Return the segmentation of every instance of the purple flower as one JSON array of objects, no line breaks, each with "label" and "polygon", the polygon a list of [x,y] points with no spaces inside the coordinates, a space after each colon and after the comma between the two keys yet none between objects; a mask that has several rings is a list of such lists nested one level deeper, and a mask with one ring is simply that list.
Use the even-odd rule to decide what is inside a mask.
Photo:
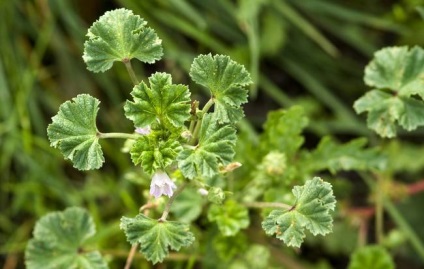
[{"label": "purple flower", "polygon": [[149,125],[145,127],[137,127],[135,130],[135,132],[142,135],[146,135],[150,134],[151,130],[150,126]]},{"label": "purple flower", "polygon": [[150,194],[154,196],[155,198],[159,198],[162,195],[166,195],[169,197],[171,197],[176,186],[175,184],[166,173],[160,170],[157,170],[155,174],[153,176],[150,187]]}]

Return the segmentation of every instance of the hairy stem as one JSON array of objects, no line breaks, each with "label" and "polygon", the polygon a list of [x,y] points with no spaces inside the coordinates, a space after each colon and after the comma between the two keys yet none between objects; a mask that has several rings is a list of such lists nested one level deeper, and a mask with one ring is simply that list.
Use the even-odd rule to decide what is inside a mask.
[{"label": "hairy stem", "polygon": [[189,183],[185,182],[184,183],[177,188],[177,189],[169,199],[166,205],[162,215],[159,220],[161,222],[165,222],[167,218],[171,208],[172,204],[177,196],[182,192],[187,185]]},{"label": "hairy stem", "polygon": [[136,244],[133,244],[129,253],[127,257],[127,258],[124,269],[130,269],[131,265],[137,250],[138,246],[137,242]]},{"label": "hairy stem", "polygon": [[[202,119],[199,119],[196,124],[194,130],[192,134],[192,137],[189,143],[189,144],[194,145],[196,142],[197,141],[201,126],[202,122]],[[205,105],[202,110],[203,114],[203,115],[207,113],[214,103],[214,98],[211,98]]]},{"label": "hairy stem", "polygon": [[139,82],[132,67],[131,62],[129,59],[124,59],[123,62],[124,63],[129,74],[134,85],[138,85],[139,83]]},{"label": "hairy stem", "polygon": [[249,203],[244,203],[244,205],[250,208],[280,208],[288,210],[290,210],[294,207],[292,206],[287,204],[276,202],[247,202]]},{"label": "hairy stem", "polygon": [[119,133],[102,133],[98,132],[97,135],[98,137],[102,139],[109,138],[114,138],[131,139],[136,139],[141,136],[137,134]]}]

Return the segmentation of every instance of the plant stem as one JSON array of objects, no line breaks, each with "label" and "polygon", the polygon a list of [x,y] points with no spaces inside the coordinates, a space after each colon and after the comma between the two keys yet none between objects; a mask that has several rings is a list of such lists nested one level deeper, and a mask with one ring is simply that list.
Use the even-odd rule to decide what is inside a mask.
[{"label": "plant stem", "polygon": [[98,132],[97,136],[102,139],[109,138],[114,138],[131,139],[136,139],[141,136],[137,134],[119,133],[102,133]]},{"label": "plant stem", "polygon": [[126,263],[124,269],[130,269],[131,265],[137,250],[138,246],[137,242],[136,244],[133,244],[127,258]]},{"label": "plant stem", "polygon": [[165,222],[167,218],[171,208],[171,206],[176,197],[182,192],[187,185],[189,183],[185,182],[184,183],[177,188],[177,189],[169,199],[166,205],[162,215],[159,220],[159,222]]},{"label": "plant stem", "polygon": [[132,67],[131,62],[129,59],[123,59],[123,63],[124,63],[129,74],[134,85],[138,85],[139,83],[139,82]]},{"label": "plant stem", "polygon": [[375,224],[376,234],[378,244],[382,244],[384,237],[384,229],[383,231],[384,218],[383,213],[384,215],[384,210],[383,205],[385,197],[384,190],[384,180],[380,175],[377,179],[377,189],[373,190],[376,196],[375,206],[376,220]]},{"label": "plant stem", "polygon": [[249,203],[244,203],[244,205],[250,208],[280,208],[289,210],[293,208],[293,206],[287,204],[276,202],[247,202]]},{"label": "plant stem", "polygon": [[[193,131],[191,140],[190,140],[189,144],[194,145],[196,142],[198,138],[199,132],[201,127],[202,119],[198,119],[198,120]],[[203,115],[207,113],[214,103],[214,98],[211,98],[205,105],[202,110]],[[190,128],[192,127],[191,125]]]}]

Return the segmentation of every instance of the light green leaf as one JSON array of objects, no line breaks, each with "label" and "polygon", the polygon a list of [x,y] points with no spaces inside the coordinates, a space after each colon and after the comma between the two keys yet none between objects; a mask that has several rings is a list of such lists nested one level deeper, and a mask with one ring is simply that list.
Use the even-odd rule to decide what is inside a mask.
[{"label": "light green leaf", "polygon": [[25,254],[26,266],[29,269],[104,269],[108,268],[107,264],[98,251],[93,251],[87,252],[82,249],[83,245],[86,240],[95,234],[94,222],[87,211],[81,208],[72,207],[60,212],[50,213],[38,220],[33,233],[34,238],[29,241]]},{"label": "light green leaf", "polygon": [[330,211],[334,211],[336,202],[332,189],[331,184],[325,182],[321,179],[317,177],[307,181],[304,186],[295,186],[292,191],[296,199],[295,205],[289,210],[273,210],[270,214],[262,223],[262,227],[268,235],[275,235],[279,239],[289,246],[300,247],[305,235],[305,228],[309,230],[313,235],[319,234],[324,235],[332,232],[332,224],[333,220]]},{"label": "light green leaf", "polygon": [[392,138],[396,136],[396,123],[400,124],[406,130],[411,131],[424,124],[424,87],[424,50],[416,46],[410,50],[406,47],[393,47],[383,49],[375,53],[374,58],[366,68],[364,80],[366,84],[375,88],[357,100],[354,104],[355,111],[359,114],[364,112],[368,112],[368,116],[367,121],[368,127],[377,132],[380,136]]},{"label": "light green leaf", "polygon": [[150,135],[142,136],[136,140],[136,143],[132,147],[130,152],[132,160],[135,165],[141,164],[145,172],[149,174],[153,174],[157,169],[163,169],[165,168],[176,160],[178,153],[182,150],[182,146],[179,142],[172,139],[169,139],[165,141],[161,140],[153,131]]},{"label": "light green leaf", "polygon": [[303,130],[308,124],[308,120],[304,113],[303,107],[298,106],[294,106],[287,110],[280,110],[269,112],[266,123],[264,125],[264,131],[260,138],[261,148],[264,152],[275,151],[279,151],[285,154],[288,159],[292,158],[304,142],[304,138],[301,134]]},{"label": "light green leaf", "polygon": [[303,163],[302,168],[306,170],[310,173],[321,171],[327,169],[334,174],[339,171],[344,170],[383,170],[386,168],[387,160],[377,149],[364,149],[368,141],[364,138],[355,139],[344,144],[340,144],[330,137],[327,136],[322,139],[315,150],[302,156]]},{"label": "light green leaf", "polygon": [[221,188],[217,187],[211,187],[208,191],[208,200],[213,203],[218,205],[222,204],[222,203],[226,197],[226,195],[224,191]]},{"label": "light green leaf", "polygon": [[203,201],[202,197],[195,189],[191,188],[186,188],[182,193],[177,196],[173,203],[171,208],[171,212],[178,220],[186,223],[190,223],[199,217],[202,211]]},{"label": "light green leaf", "polygon": [[183,150],[178,157],[178,165],[185,177],[192,179],[198,176],[201,177],[211,177],[219,173],[219,164],[225,165],[231,162],[235,154],[234,149],[236,141],[236,131],[233,127],[226,125],[222,126],[212,119],[211,114],[206,114],[203,118],[199,135],[199,140],[198,145],[193,148]]},{"label": "light green leaf", "polygon": [[383,247],[379,246],[367,246],[360,248],[353,253],[351,257],[351,260],[349,264],[348,269],[361,269],[365,268],[382,269],[394,269],[395,267],[394,263],[390,255]]},{"label": "light green leaf", "polygon": [[190,117],[190,93],[186,85],[176,85],[172,84],[172,79],[170,74],[162,73],[158,72],[149,77],[150,88],[143,82],[135,86],[131,93],[135,102],[127,101],[124,108],[126,117],[133,121],[136,127],[144,127],[158,121],[166,127],[169,123],[175,127],[179,127],[183,126],[185,121]]},{"label": "light green leaf", "polygon": [[248,210],[244,207],[237,203],[233,200],[227,200],[224,205],[220,205],[212,204],[208,212],[208,217],[209,221],[215,221],[217,224],[219,229],[224,236],[233,236],[237,234],[241,229],[248,227],[249,221]]},{"label": "light green leaf", "polygon": [[120,227],[126,233],[127,241],[133,244],[139,243],[141,253],[143,253],[147,260],[150,260],[154,264],[162,262],[169,253],[169,249],[178,251],[182,247],[186,247],[193,243],[194,239],[194,235],[189,230],[188,225],[181,222],[167,221],[162,222],[158,220],[151,219],[142,214],[140,214],[133,218],[122,217]]},{"label": "light green leaf", "polygon": [[101,167],[104,161],[103,153],[99,144],[98,131],[96,125],[96,118],[100,101],[93,97],[87,94],[82,94],[66,102],[61,105],[57,114],[52,118],[52,122],[47,129],[47,133],[52,147],[59,148],[65,158],[71,160],[76,169],[83,170],[97,169]]},{"label": "light green leaf", "polygon": [[220,123],[236,122],[244,116],[241,105],[247,102],[247,90],[243,88],[252,83],[251,79],[249,74],[243,66],[231,60],[228,56],[220,55],[213,56],[209,54],[207,55],[201,55],[194,59],[193,63],[190,70],[190,76],[195,82],[209,89],[213,98],[215,103],[214,114],[215,119]]},{"label": "light green leaf", "polygon": [[111,68],[115,61],[128,61],[134,58],[147,63],[152,63],[161,58],[163,54],[162,50],[161,41],[152,28],[146,27],[147,22],[137,15],[133,15],[132,11],[122,8],[107,12],[96,21],[89,29],[87,35],[88,39],[84,44],[84,51],[83,58],[86,63],[89,70],[95,72],[103,72]]}]

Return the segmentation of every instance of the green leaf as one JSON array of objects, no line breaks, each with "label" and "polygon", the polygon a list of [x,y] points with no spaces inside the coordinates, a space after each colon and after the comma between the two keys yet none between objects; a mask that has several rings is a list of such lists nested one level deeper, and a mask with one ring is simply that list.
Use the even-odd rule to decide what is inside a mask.
[{"label": "green leaf", "polygon": [[222,203],[226,197],[226,195],[224,191],[221,188],[217,187],[211,187],[208,191],[208,196],[207,196],[209,201],[215,204],[219,204],[218,205],[222,204]]},{"label": "green leaf", "polygon": [[339,171],[344,170],[378,170],[382,171],[386,168],[387,160],[377,149],[364,149],[367,143],[366,138],[361,138],[355,139],[344,144],[340,144],[330,137],[327,136],[322,139],[316,149],[310,153],[303,154],[303,163],[302,168],[309,171],[311,173],[327,169],[334,174]]},{"label": "green leaf", "polygon": [[98,251],[84,251],[82,247],[85,241],[96,233],[93,220],[85,209],[73,207],[61,212],[56,212],[50,213],[38,220],[33,233],[34,238],[29,241],[25,254],[26,266],[29,269],[55,269],[59,268],[80,269],[104,269],[108,268],[107,264]]},{"label": "green leaf", "polygon": [[47,129],[47,133],[52,147],[58,148],[66,158],[72,161],[75,168],[83,170],[97,169],[101,167],[104,161],[103,153],[99,144],[98,131],[96,125],[96,118],[100,101],[93,97],[87,94],[82,94],[66,102],[61,105],[57,114],[52,118],[52,122]]},{"label": "green leaf", "polygon": [[86,63],[89,70],[95,72],[104,72],[112,67],[114,61],[128,61],[134,58],[147,63],[152,63],[161,58],[163,54],[162,50],[161,41],[152,28],[146,27],[147,22],[137,15],[133,15],[132,11],[122,8],[107,12],[96,21],[89,29],[87,35],[88,39],[84,44],[84,51],[83,58]]},{"label": "green leaf", "polygon": [[268,235],[275,235],[279,239],[289,246],[300,247],[305,235],[305,228],[309,230],[313,235],[319,234],[324,235],[332,232],[332,224],[333,220],[330,211],[334,211],[336,202],[335,198],[333,195],[332,186],[318,177],[307,181],[304,186],[295,186],[292,191],[296,199],[295,205],[289,210],[273,210],[265,219],[262,223],[262,227]]},{"label": "green leaf", "polygon": [[127,101],[124,108],[126,117],[133,121],[136,127],[144,127],[157,121],[166,126],[170,123],[175,127],[179,127],[183,126],[185,121],[190,117],[190,111],[191,107],[190,102],[190,93],[186,85],[176,85],[172,84],[172,79],[170,74],[162,73],[158,72],[149,77],[150,88],[143,82],[135,86],[131,93],[135,102]]},{"label": "green leaf", "polygon": [[155,264],[163,261],[165,257],[169,254],[169,249],[178,251],[182,247],[186,247],[193,243],[194,239],[194,235],[189,230],[188,225],[181,222],[167,221],[162,222],[157,220],[151,219],[142,214],[140,214],[133,218],[122,217],[120,227],[126,233],[127,241],[133,244],[139,243],[140,247],[140,251],[145,255],[146,259],[151,261]]},{"label": "green leaf", "polygon": [[174,162],[182,148],[181,144],[179,142],[172,139],[169,139],[166,141],[161,140],[154,132],[149,135],[142,136],[136,140],[136,143],[132,147],[130,152],[132,160],[135,165],[141,164],[145,172],[149,174],[153,174],[157,169],[163,169]]},{"label": "green leaf", "polygon": [[183,150],[178,157],[178,165],[185,177],[192,179],[198,176],[201,177],[211,177],[219,173],[219,165],[225,165],[231,162],[235,154],[234,149],[236,141],[236,131],[233,127],[226,125],[220,125],[214,120],[212,118],[211,114],[205,114],[203,118],[199,135],[199,142],[197,146],[193,148]]},{"label": "green leaf", "polygon": [[244,116],[241,105],[247,102],[247,90],[243,88],[252,83],[251,79],[249,74],[243,66],[230,59],[228,56],[220,55],[213,56],[210,54],[206,55],[201,55],[194,59],[192,66],[191,64],[190,74],[191,78],[197,83],[209,89],[213,98],[215,103],[214,112],[215,119],[220,123],[236,122]]},{"label": "green leaf", "polygon": [[351,260],[349,264],[348,269],[361,269],[365,268],[382,269],[394,269],[395,267],[394,263],[390,255],[383,247],[379,246],[367,246],[360,248],[353,253],[351,257]]},{"label": "green leaf", "polygon": [[357,100],[354,104],[355,111],[359,114],[364,112],[368,112],[368,116],[367,121],[368,127],[377,132],[380,136],[392,138],[396,136],[396,122],[406,130],[411,131],[424,124],[424,81],[424,50],[416,46],[410,50],[406,47],[393,47],[383,49],[375,53],[374,58],[366,68],[364,80],[367,85],[375,88]]},{"label": "green leaf", "polygon": [[304,142],[304,138],[301,134],[303,130],[308,124],[308,120],[304,113],[303,107],[298,106],[294,106],[287,110],[280,110],[269,112],[266,123],[264,125],[264,131],[260,138],[261,148],[264,152],[275,151],[279,151],[285,154],[288,159],[292,158]]},{"label": "green leaf", "polygon": [[182,193],[177,196],[172,205],[171,209],[171,213],[179,220],[186,223],[190,223],[199,217],[202,211],[203,201],[202,197],[195,189],[191,188],[186,188]]},{"label": "green leaf", "polygon": [[249,221],[248,210],[244,207],[237,203],[233,200],[227,200],[224,205],[220,205],[212,204],[208,212],[208,217],[209,221],[215,221],[217,224],[219,229],[224,236],[233,236],[237,234],[241,229],[248,227]]}]

